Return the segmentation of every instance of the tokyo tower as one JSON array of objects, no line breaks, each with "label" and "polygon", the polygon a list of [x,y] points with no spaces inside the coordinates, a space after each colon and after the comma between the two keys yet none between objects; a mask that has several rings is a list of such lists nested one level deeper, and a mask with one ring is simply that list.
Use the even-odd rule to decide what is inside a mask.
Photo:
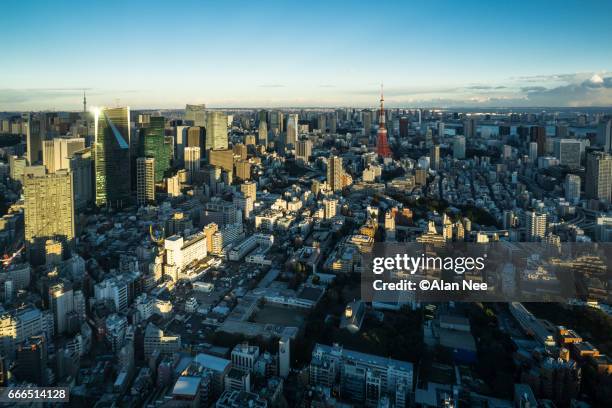
[{"label": "tokyo tower", "polygon": [[387,135],[387,130],[385,126],[385,119],[384,102],[383,89],[381,84],[381,97],[380,101],[379,122],[379,126],[377,134],[376,150],[378,155],[384,158],[393,156],[388,144]]}]

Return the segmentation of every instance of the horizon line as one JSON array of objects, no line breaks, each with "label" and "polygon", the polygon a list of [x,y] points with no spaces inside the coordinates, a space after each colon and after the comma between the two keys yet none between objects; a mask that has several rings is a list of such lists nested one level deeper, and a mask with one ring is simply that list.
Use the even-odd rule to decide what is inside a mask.
[{"label": "horizon line", "polygon": [[[583,106],[511,106],[507,107],[493,106],[451,106],[447,107],[425,106],[398,106],[386,107],[386,110],[404,109],[409,110],[423,109],[432,110],[482,110],[486,109],[499,110],[510,110],[541,109],[545,110],[562,109],[575,109],[579,110],[584,109],[608,109],[612,110],[612,105],[585,105]],[[340,105],[332,106],[264,106],[242,107],[232,107],[228,106],[212,107],[207,106],[204,110],[251,110],[274,109],[278,110],[289,109],[376,109],[376,106],[344,106]],[[78,109],[43,109],[41,110],[21,109],[15,110],[0,110],[0,114],[30,112],[40,113],[49,112],[83,113],[83,111]],[[99,106],[103,108],[129,107],[133,111],[172,111],[185,110],[185,107],[179,108],[174,107],[166,108],[159,107],[151,108],[144,108],[134,107],[128,104],[117,106]]]}]

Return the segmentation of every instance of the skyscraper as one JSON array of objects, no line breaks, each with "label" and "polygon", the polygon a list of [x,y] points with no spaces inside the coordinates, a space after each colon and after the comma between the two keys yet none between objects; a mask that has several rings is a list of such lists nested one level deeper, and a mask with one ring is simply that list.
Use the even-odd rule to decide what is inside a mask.
[{"label": "skyscraper", "polygon": [[406,117],[401,117],[399,120],[399,136],[402,140],[403,139],[408,137],[408,131],[410,124],[409,119]]},{"label": "skyscraper", "polygon": [[43,255],[45,243],[49,238],[70,245],[75,236],[75,217],[73,187],[73,175],[69,171],[60,170],[55,173],[37,176],[30,174],[24,176],[25,220],[25,239],[28,247],[30,256],[34,263],[40,263]]},{"label": "skyscraper", "polygon": [[258,130],[258,139],[257,143],[262,146],[267,147],[268,131],[267,125],[266,121],[264,121],[260,120]]},{"label": "skyscraper", "polygon": [[202,127],[206,126],[206,104],[199,104],[193,105],[187,104],[185,110],[185,114],[184,119],[192,125],[194,126],[198,126]]},{"label": "skyscraper", "polygon": [[440,162],[440,147],[439,145],[435,145],[431,147],[430,152],[430,156],[431,168],[434,170],[439,170]]},{"label": "skyscraper", "polygon": [[155,169],[154,174],[155,178],[155,182],[160,182],[163,178],[165,173],[170,167],[170,157],[169,146],[165,142],[165,121],[164,117],[156,116],[150,118],[150,122],[149,126],[140,129],[139,148],[138,157],[154,158]]},{"label": "skyscraper", "polygon": [[331,113],[329,117],[329,130],[330,134],[336,134],[337,132],[337,112],[335,111]]},{"label": "skyscraper", "polygon": [[371,133],[372,121],[372,111],[368,110],[369,109],[364,109],[361,114],[362,114],[362,120],[364,136],[369,137]]},{"label": "skyscraper", "polygon": [[212,111],[207,113],[206,139],[205,146],[207,150],[213,150],[228,149],[228,133],[227,116],[224,112],[216,111]]},{"label": "skyscraper", "polygon": [[464,136],[467,138],[472,138],[476,136],[476,120],[473,118],[469,118],[464,121]]},{"label": "skyscraper", "polygon": [[137,178],[137,203],[140,207],[146,205],[155,201],[155,185],[156,159],[152,157],[138,157],[136,166]]},{"label": "skyscraper", "polygon": [[437,129],[438,141],[440,141],[443,136],[444,138],[445,132],[445,123],[440,121],[439,123],[438,121]]},{"label": "skyscraper", "polygon": [[52,173],[61,169],[68,169],[70,165],[70,160],[75,152],[85,148],[85,138],[55,138],[55,139],[43,141],[43,150],[42,154],[43,158],[43,164],[49,173]]},{"label": "skyscraper", "polygon": [[187,170],[190,182],[192,182],[194,174],[200,169],[200,165],[201,153],[200,147],[185,147],[185,169]]},{"label": "skyscraper", "polygon": [[390,148],[388,144],[387,135],[387,130],[385,124],[384,95],[383,97],[382,86],[381,88],[380,108],[379,113],[379,126],[377,134],[377,143],[376,141],[377,154],[382,157],[385,158],[391,157],[392,155]]},{"label": "skyscraper", "polygon": [[295,147],[297,142],[298,134],[298,114],[288,114],[287,126],[285,144],[286,147]]},{"label": "skyscraper", "polygon": [[188,128],[187,135],[186,146],[191,147],[199,147],[202,149],[205,145],[205,129],[202,127],[193,126]]},{"label": "skyscraper", "polygon": [[537,143],[538,151],[538,155],[541,156],[546,154],[546,127],[542,126],[532,126],[530,129],[530,135],[531,141]]},{"label": "skyscraper", "polygon": [[129,203],[131,196],[130,135],[130,111],[128,107],[105,108],[95,112],[95,141],[94,145],[95,159],[95,179],[96,205],[102,207],[121,208]]},{"label": "skyscraper", "polygon": [[612,152],[612,120],[608,120],[603,122],[598,125],[597,138],[597,143],[602,146],[604,151],[609,153]]},{"label": "skyscraper", "polygon": [[93,202],[94,197],[93,174],[93,161],[91,148],[86,148],[84,149],[73,153],[69,166],[73,176],[73,188],[75,208],[79,210],[84,208]]},{"label": "skyscraper", "polygon": [[571,203],[575,203],[579,201],[580,197],[581,181],[580,176],[573,174],[567,174],[565,180],[564,186],[565,194],[565,199]]},{"label": "skyscraper", "polygon": [[530,142],[529,145],[529,161],[532,163],[536,163],[538,158],[538,146],[536,142]]},{"label": "skyscraper", "polygon": [[432,129],[428,127],[426,131],[425,138],[425,147],[429,149],[433,146],[433,134]]},{"label": "skyscraper", "polygon": [[269,130],[271,130],[275,135],[279,135],[282,131],[283,127],[283,113],[279,111],[273,111],[269,112]]},{"label": "skyscraper", "polygon": [[175,159],[181,166],[184,162],[184,149],[187,145],[188,132],[189,126],[175,126],[175,136],[174,140],[175,146]]},{"label": "skyscraper", "polygon": [[586,198],[597,199],[609,203],[611,202],[612,194],[612,155],[598,151],[592,151],[587,156],[585,186]]},{"label": "skyscraper", "polygon": [[326,117],[325,113],[320,113],[322,114],[319,114],[317,122],[317,128],[322,132],[320,133],[325,133],[327,129]]},{"label": "skyscraper", "polygon": [[342,190],[342,177],[344,172],[342,165],[342,158],[337,156],[333,156],[328,160],[327,169],[327,182],[333,192]]},{"label": "skyscraper", "polygon": [[298,140],[296,147],[296,159],[305,163],[308,163],[310,157],[312,153],[312,142],[307,139],[303,140]]},{"label": "skyscraper", "polygon": [[44,117],[41,119],[30,113],[28,113],[23,115],[23,120],[25,128],[26,138],[26,149],[27,147],[26,157],[28,164],[32,165],[42,161],[42,141],[44,138]]},{"label": "skyscraper", "polygon": [[456,159],[465,159],[466,155],[466,138],[467,137],[463,136],[458,135],[460,136],[456,136],[454,141],[453,142],[453,157]]},{"label": "skyscraper", "polygon": [[580,167],[581,151],[581,144],[579,140],[573,139],[556,139],[554,145],[554,149],[555,155],[559,160],[560,165],[568,166],[570,168],[576,168]]}]

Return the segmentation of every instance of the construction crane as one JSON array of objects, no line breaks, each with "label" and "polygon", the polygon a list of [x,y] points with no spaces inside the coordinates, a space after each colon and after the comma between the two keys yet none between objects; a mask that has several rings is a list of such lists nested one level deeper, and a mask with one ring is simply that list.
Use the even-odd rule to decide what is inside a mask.
[{"label": "construction crane", "polygon": [[21,253],[25,248],[25,246],[22,242],[20,245],[18,244],[18,248],[14,247],[11,251],[6,251],[1,260],[2,266],[6,267],[10,266],[10,265],[17,256],[21,254]]}]

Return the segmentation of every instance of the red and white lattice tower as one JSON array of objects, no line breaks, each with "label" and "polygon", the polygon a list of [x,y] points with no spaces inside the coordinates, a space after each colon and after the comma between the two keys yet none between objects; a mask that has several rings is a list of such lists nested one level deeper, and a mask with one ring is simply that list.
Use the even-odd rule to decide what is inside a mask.
[{"label": "red and white lattice tower", "polygon": [[377,135],[376,150],[378,155],[384,158],[393,156],[391,150],[388,144],[387,135],[387,131],[385,123],[384,98],[382,84],[381,87],[381,97],[380,102],[379,121],[379,125]]}]

